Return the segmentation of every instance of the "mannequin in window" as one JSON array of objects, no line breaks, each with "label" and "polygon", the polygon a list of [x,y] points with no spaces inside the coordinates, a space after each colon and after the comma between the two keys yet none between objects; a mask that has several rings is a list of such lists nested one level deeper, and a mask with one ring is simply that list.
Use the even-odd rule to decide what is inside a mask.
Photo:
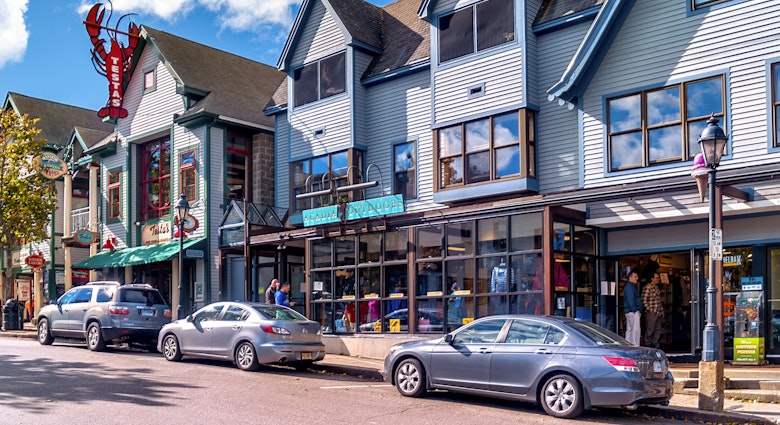
[{"label": "mannequin in window", "polygon": [[[492,293],[498,293],[505,294],[508,290],[510,286],[514,287],[514,280],[512,270],[507,265],[504,259],[502,258],[499,264],[493,268],[489,286],[489,291]],[[503,314],[507,312],[508,308],[506,295],[499,297],[489,297],[489,314]]]}]

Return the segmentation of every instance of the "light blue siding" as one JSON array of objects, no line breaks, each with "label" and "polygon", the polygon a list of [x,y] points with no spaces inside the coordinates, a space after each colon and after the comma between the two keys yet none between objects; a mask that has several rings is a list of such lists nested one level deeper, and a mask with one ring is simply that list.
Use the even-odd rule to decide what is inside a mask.
[{"label": "light blue siding", "polygon": [[346,41],[344,36],[336,21],[321,1],[314,1],[311,7],[309,16],[307,21],[303,23],[303,31],[296,43],[291,62],[292,67],[308,63],[333,53],[343,50]]},{"label": "light blue siding", "polygon": [[[367,110],[370,136],[367,140],[368,150],[365,164],[375,164],[381,171],[383,186],[366,190],[367,197],[372,198],[392,193],[393,166],[392,157],[394,144],[412,140],[417,140],[418,199],[406,202],[406,209],[410,212],[437,209],[443,207],[433,203],[433,154],[432,131],[430,127],[430,78],[428,72],[421,72],[367,88],[367,103],[371,106]],[[373,180],[377,178],[372,168],[368,177]]]},{"label": "light blue siding", "polygon": [[[346,94],[341,94],[308,105],[302,108],[296,108],[294,112],[289,114],[290,132],[290,152],[291,160],[320,155],[347,148],[352,145],[351,100]],[[319,136],[315,135],[316,130],[324,130],[323,134]]]},{"label": "light blue siding", "polygon": [[685,1],[637,1],[590,84],[583,99],[584,175],[586,187],[597,187],[690,174],[690,162],[668,167],[651,167],[637,171],[606,174],[606,130],[604,102],[606,96],[647,88],[663,86],[668,82],[688,81],[717,72],[725,74],[727,79],[727,121],[724,125],[731,137],[729,149],[732,156],[721,162],[720,169],[738,168],[747,164],[762,165],[780,162],[780,152],[767,152],[767,122],[771,117],[767,110],[767,84],[765,64],[768,59],[777,56],[777,47],[780,42],[780,2],[768,0],[728,4],[705,13],[688,14]]},{"label": "light blue siding", "polygon": [[275,118],[274,150],[275,154],[275,198],[274,205],[280,208],[290,208],[290,177],[289,152],[290,148],[289,143],[289,125],[286,113],[280,113]]},{"label": "light blue siding", "polygon": [[547,101],[544,90],[554,84],[566,68],[580,41],[588,29],[588,24],[580,24],[540,36],[536,42],[537,47],[536,66],[538,70],[539,88],[537,96],[540,100],[540,110],[537,117],[537,168],[540,192],[545,193],[576,188],[580,186],[581,151],[580,147],[578,111]]},{"label": "light blue siding", "polygon": [[[517,48],[511,48],[461,63],[440,68],[434,70],[433,78],[434,84],[434,120],[435,124],[457,121],[478,115],[483,115],[492,110],[498,110],[526,103],[523,94],[523,76],[522,52],[518,44],[512,44]],[[484,95],[473,98],[469,96],[469,87],[484,84]]]},{"label": "light blue siding", "polygon": [[225,184],[225,160],[224,156],[225,142],[225,130],[215,127],[210,127],[209,139],[210,143],[208,184],[210,185],[210,192],[212,196],[204,205],[209,208],[208,216],[213,225],[206,225],[210,254],[205,260],[211,263],[208,267],[210,274],[210,292],[212,301],[218,300],[220,292],[220,267],[219,244],[219,223],[223,215],[223,207],[222,202],[219,198],[223,196]]},{"label": "light blue siding", "polygon": [[[366,112],[370,105],[367,101],[365,87],[361,84],[360,79],[373,58],[372,56],[354,49],[350,49],[352,53],[354,65],[351,72],[352,76],[351,80],[353,88],[352,90],[353,96],[353,110],[355,134],[354,143],[358,145],[365,145],[369,136],[367,127],[368,125]],[[350,70],[348,69],[346,74],[350,75]]]}]

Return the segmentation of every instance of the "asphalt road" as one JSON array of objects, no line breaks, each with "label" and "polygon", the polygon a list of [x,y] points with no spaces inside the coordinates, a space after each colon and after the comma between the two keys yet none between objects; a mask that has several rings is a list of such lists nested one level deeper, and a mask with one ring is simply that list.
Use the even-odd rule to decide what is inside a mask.
[{"label": "asphalt road", "polygon": [[40,346],[34,339],[1,338],[0,343],[0,424],[80,424],[196,425],[201,424],[304,424],[311,425],[372,424],[387,425],[412,424],[452,425],[463,424],[551,424],[582,423],[634,424],[638,423],[669,424],[684,423],[657,417],[629,415],[619,411],[588,411],[575,421],[558,420],[548,416],[538,406],[438,392],[421,399],[404,398],[386,383],[316,371],[297,372],[293,368],[270,366],[255,372],[244,372],[227,363],[187,359],[180,363],[168,362],[161,355],[136,350],[118,349],[97,353],[88,351],[82,344],[56,344],[52,346]]}]

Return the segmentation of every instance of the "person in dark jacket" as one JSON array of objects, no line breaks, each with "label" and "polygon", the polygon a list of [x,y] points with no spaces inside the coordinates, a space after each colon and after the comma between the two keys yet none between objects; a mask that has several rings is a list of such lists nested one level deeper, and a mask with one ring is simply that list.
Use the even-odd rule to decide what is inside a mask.
[{"label": "person in dark jacket", "polygon": [[276,302],[275,294],[279,289],[280,281],[274,277],[266,290],[265,295],[265,304],[275,304]]},{"label": "person in dark jacket", "polygon": [[629,273],[628,280],[625,285],[623,295],[624,307],[624,311],[626,318],[626,333],[625,337],[632,345],[639,346],[641,333],[641,313],[643,305],[638,286],[639,273],[635,270],[633,270]]}]

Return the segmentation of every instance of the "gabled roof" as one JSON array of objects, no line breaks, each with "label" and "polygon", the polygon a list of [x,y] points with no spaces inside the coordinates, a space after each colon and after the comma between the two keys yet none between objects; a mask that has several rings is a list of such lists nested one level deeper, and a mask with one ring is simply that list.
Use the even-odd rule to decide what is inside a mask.
[{"label": "gabled roof", "polygon": [[97,115],[97,111],[42,99],[31,97],[9,91],[3,108],[13,108],[17,114],[22,115],[26,114],[31,118],[41,118],[35,126],[41,130],[39,137],[46,139],[49,145],[67,146],[75,127],[86,128],[101,132],[109,133],[113,132],[113,125],[102,121]]},{"label": "gabled roof", "polygon": [[623,24],[636,0],[606,0],[559,81],[548,90],[548,99],[552,101],[558,99],[566,102],[575,103],[577,98],[584,92]]},{"label": "gabled roof", "polygon": [[261,112],[285,76],[273,67],[151,28],[143,25],[141,34],[146,42],[151,42],[159,52],[165,65],[177,81],[177,92],[182,94],[197,93],[204,96],[183,113],[178,120],[185,120],[197,115],[211,115],[230,120],[273,128],[273,120]]},{"label": "gabled roof", "polygon": [[285,71],[289,66],[289,59],[299,38],[303,33],[305,24],[315,1],[321,1],[342,31],[348,45],[358,46],[371,51],[380,52],[382,43],[381,25],[382,17],[380,8],[362,0],[304,0],[300,7],[299,11],[278,61],[277,68]]}]

